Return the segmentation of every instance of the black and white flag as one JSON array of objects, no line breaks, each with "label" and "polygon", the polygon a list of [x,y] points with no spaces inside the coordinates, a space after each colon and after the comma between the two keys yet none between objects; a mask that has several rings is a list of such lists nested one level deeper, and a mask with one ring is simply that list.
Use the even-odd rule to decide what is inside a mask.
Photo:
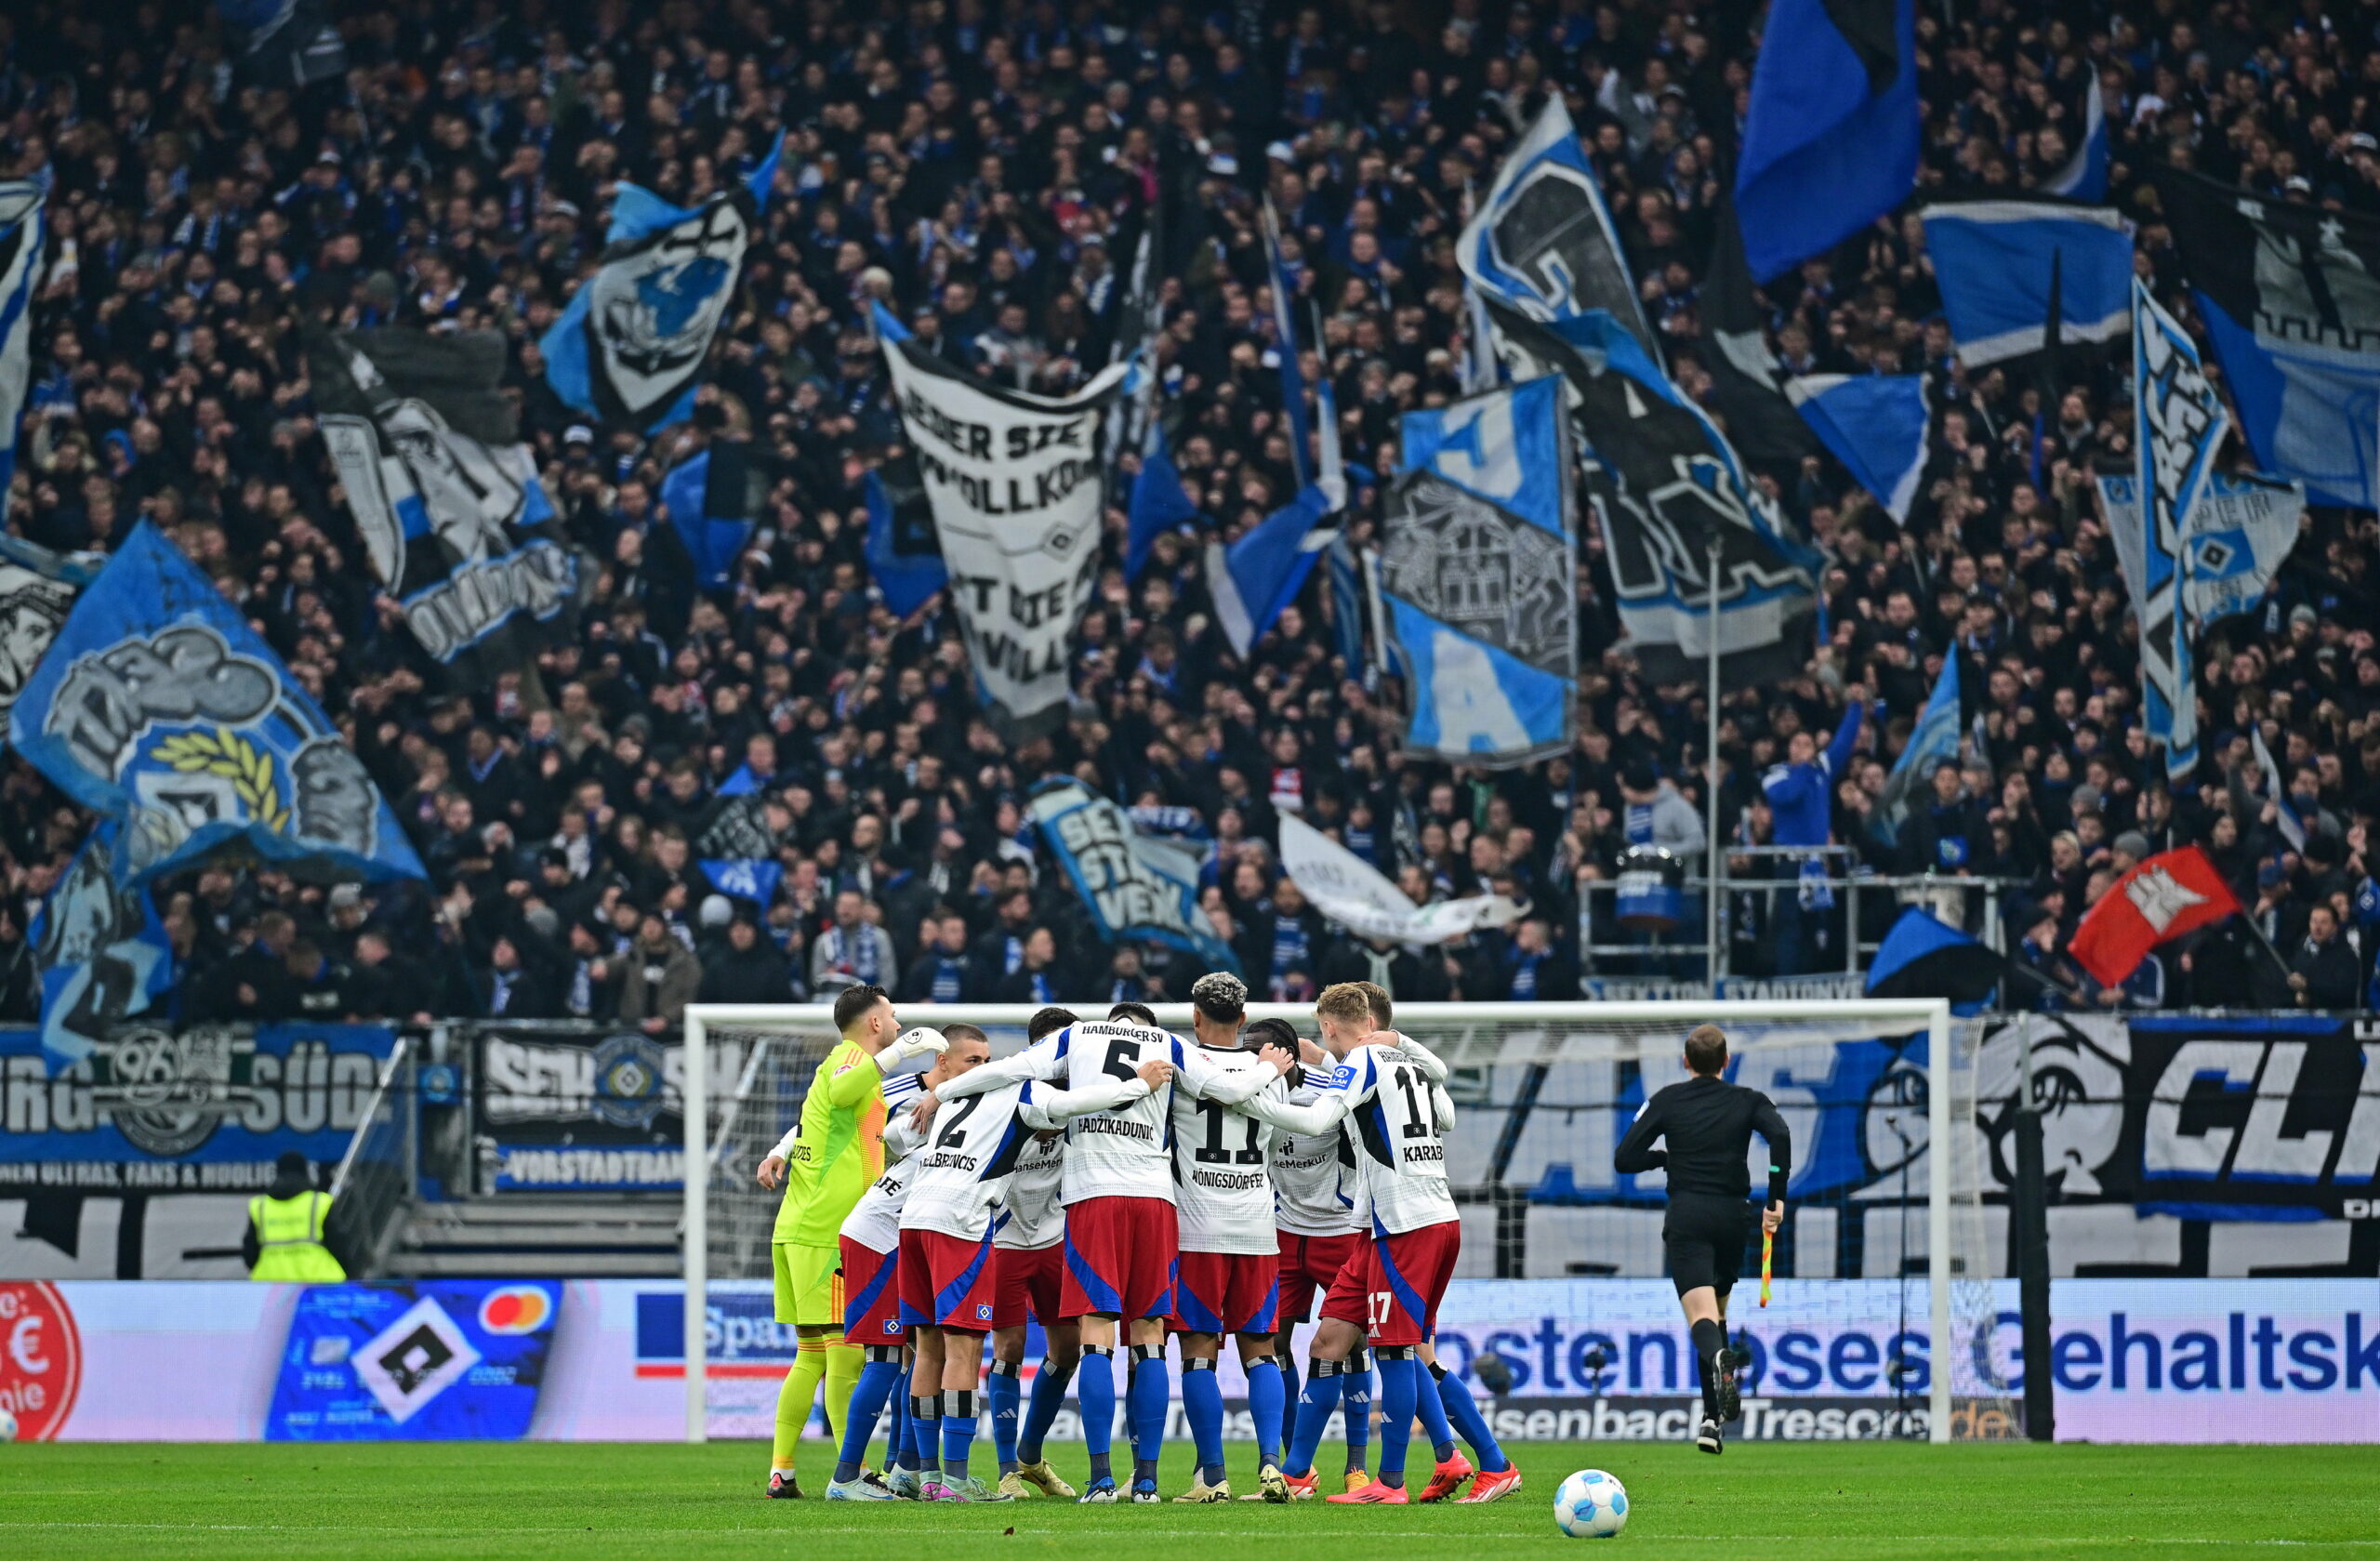
[{"label": "black and white flag", "polygon": [[1013,736],[1056,723],[1068,698],[1067,655],[1073,630],[1089,601],[1098,572],[1103,484],[1102,430],[1127,368],[1114,364],[1074,396],[1054,400],[979,381],[907,342],[887,342],[885,350],[898,404],[930,504],[963,634],[981,688],[996,718]]},{"label": "black and white flag", "polygon": [[535,642],[519,641],[563,619],[575,604],[579,575],[528,451],[519,441],[513,405],[498,390],[506,344],[492,331],[437,336],[391,328],[314,336],[307,347],[324,436],[373,571],[397,600],[411,629],[433,658],[480,681],[517,662]]}]

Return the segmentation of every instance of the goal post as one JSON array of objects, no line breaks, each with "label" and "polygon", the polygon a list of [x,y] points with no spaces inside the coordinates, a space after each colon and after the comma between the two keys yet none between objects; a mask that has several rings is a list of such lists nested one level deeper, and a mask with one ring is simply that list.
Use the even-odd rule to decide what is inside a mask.
[{"label": "goal post", "polygon": [[[1837,1250],[1914,1283],[1910,1217],[1923,1198],[1928,1360],[1924,1401],[1929,1439],[1951,1441],[1958,1400],[2007,1399],[2005,1382],[1987,1356],[1995,1326],[1994,1260],[1979,1197],[1990,1158],[1974,1134],[1977,1025],[1953,1020],[1946,999],[1787,999],[1783,1000],[1398,1003],[1395,1022],[1446,1060],[1463,1125],[1449,1144],[1449,1175],[1461,1201],[1497,1204],[1526,1234],[1537,1211],[1569,1217],[1580,1234],[1568,1237],[1589,1261],[1550,1267],[1567,1252],[1532,1256],[1527,1274],[1659,1276],[1656,1186],[1609,1186],[1612,1134],[1657,1084],[1683,1075],[1682,1039],[1694,1025],[1712,1022],[1730,1033],[1734,1075],[1771,1091],[1794,1127],[1796,1168],[1788,1222],[1799,1211],[1804,1166],[1821,1141],[1835,1162],[1848,1155],[1866,1181],[1805,1215],[1804,1272],[1838,1276]],[[714,1286],[766,1279],[776,1198],[753,1184],[756,1162],[793,1123],[815,1066],[837,1041],[826,1005],[695,1005],[685,1011],[684,1346],[687,1439],[707,1440],[712,1412],[709,1329]],[[904,1024],[976,1024],[987,1032],[996,1056],[1021,1050],[1035,1004],[900,1004]],[[1250,1004],[1249,1020],[1278,1016],[1315,1035],[1312,1004]],[[1152,1004],[1161,1026],[1187,1035],[1189,1004]],[[1104,1001],[1071,1005],[1087,1018],[1105,1013]],[[1740,1307],[1729,1326],[1755,1319]],[[1915,1145],[1902,1120],[1925,1137]]]}]

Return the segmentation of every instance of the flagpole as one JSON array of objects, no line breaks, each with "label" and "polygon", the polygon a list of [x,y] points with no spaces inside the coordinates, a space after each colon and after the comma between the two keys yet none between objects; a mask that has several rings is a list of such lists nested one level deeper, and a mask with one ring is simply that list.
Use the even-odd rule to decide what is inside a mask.
[{"label": "flagpole", "polygon": [[1721,967],[1721,886],[1725,871],[1725,856],[1720,837],[1720,734],[1721,665],[1719,634],[1721,542],[1714,530],[1708,546],[1709,595],[1706,631],[1707,721],[1706,742],[1706,930],[1707,971],[1713,999],[1720,995]]}]

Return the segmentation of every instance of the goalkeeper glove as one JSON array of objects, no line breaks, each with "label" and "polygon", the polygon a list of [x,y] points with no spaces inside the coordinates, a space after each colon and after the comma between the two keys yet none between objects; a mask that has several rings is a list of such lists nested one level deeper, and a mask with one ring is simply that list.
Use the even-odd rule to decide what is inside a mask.
[{"label": "goalkeeper glove", "polygon": [[917,1026],[902,1032],[894,1040],[884,1048],[879,1058],[880,1071],[888,1073],[900,1069],[919,1059],[940,1054],[947,1051],[948,1041],[942,1032],[930,1026]]}]

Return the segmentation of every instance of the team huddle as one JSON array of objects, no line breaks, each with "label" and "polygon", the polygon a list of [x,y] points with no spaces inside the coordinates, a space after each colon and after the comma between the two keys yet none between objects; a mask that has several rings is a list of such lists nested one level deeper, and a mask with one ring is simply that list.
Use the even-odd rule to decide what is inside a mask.
[{"label": "team huddle", "polygon": [[[1145,1006],[1124,1002],[1095,1021],[1052,1007],[1033,1016],[1026,1050],[997,1062],[974,1025],[902,1031],[880,987],[853,987],[834,1010],[842,1041],[821,1065],[797,1126],[760,1165],[762,1186],[787,1186],[774,1239],[777,1318],[797,1328],[798,1354],[780,1397],[768,1494],[797,1497],[796,1445],[821,1383],[840,1454],[827,1500],[997,1501],[1040,1496],[1154,1503],[1170,1403],[1168,1334],[1178,1343],[1181,1395],[1198,1471],[1177,1502],[1228,1501],[1218,1357],[1227,1336],[1239,1351],[1259,1452],[1256,1500],[1280,1503],[1318,1494],[1315,1457],[1329,1422],[1343,1411],[1348,1465],[1333,1503],[1492,1502],[1522,1483],[1461,1381],[1437,1365],[1430,1342],[1460,1249],[1460,1222],[1445,1172],[1451,1113],[1442,1061],[1392,1027],[1388,993],[1367,982],[1330,986],[1316,1003],[1319,1045],[1276,1018],[1245,1023],[1246,987],[1218,972],[1194,986],[1192,1038],[1161,1030]],[[1081,1492],[1050,1467],[1043,1446],[1072,1386],[1090,1461]],[[1119,1483],[1113,1458],[1120,1350],[1131,1470]],[[971,1466],[980,1411],[988,1409],[998,1470],[989,1479]],[[1405,1464],[1416,1420],[1432,1447],[1428,1480],[1408,1490]],[[1028,1314],[1048,1345],[1027,1396],[1022,1385]],[[1302,1389],[1290,1336],[1321,1298]],[[880,1472],[865,1460],[888,1409],[890,1450]],[[1381,1413],[1377,1469],[1368,1471],[1375,1375]]]}]

